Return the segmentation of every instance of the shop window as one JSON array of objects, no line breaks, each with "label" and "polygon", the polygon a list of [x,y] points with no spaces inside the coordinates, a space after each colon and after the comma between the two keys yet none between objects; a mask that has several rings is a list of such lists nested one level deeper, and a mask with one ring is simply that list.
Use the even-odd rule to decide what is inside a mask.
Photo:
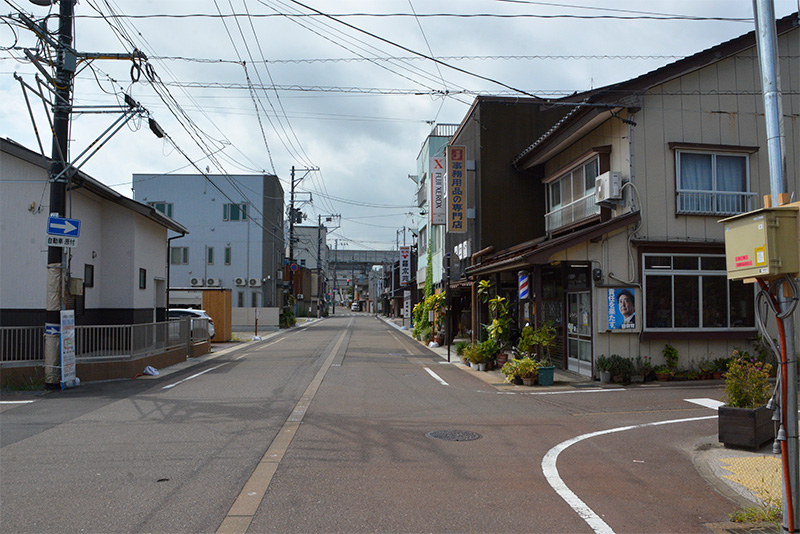
[{"label": "shop window", "polygon": [[644,254],[644,270],[645,326],[647,330],[723,330],[736,329],[749,330],[754,327],[754,297],[752,285],[746,285],[739,281],[728,281],[723,255],[666,255]]}]

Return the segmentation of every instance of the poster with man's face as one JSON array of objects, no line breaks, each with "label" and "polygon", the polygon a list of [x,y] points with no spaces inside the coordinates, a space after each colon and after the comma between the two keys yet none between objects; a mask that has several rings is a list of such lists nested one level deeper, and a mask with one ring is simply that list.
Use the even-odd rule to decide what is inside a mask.
[{"label": "poster with man's face", "polygon": [[632,330],[636,328],[636,309],[635,288],[632,287],[628,288],[608,288],[608,330]]}]

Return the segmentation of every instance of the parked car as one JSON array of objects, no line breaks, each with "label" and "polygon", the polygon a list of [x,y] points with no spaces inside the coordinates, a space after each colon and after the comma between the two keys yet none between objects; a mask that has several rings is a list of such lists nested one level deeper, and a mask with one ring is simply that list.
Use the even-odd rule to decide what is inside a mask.
[{"label": "parked car", "polygon": [[168,309],[168,317],[170,320],[179,319],[185,316],[189,316],[193,318],[208,319],[209,338],[213,339],[215,335],[214,320],[209,316],[205,310],[189,309],[177,308],[179,309]]},{"label": "parked car", "polygon": [[360,311],[360,303],[358,302],[353,302],[351,306],[351,310],[356,312]]}]

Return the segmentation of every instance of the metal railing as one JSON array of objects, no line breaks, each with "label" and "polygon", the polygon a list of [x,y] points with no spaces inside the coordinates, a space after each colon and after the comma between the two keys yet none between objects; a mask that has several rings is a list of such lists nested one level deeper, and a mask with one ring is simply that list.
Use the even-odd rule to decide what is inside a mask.
[{"label": "metal railing", "polygon": [[751,200],[758,193],[748,192],[704,191],[677,189],[677,214],[709,215],[733,215],[747,212],[751,210]]},{"label": "metal railing", "polygon": [[[188,346],[189,342],[193,344],[209,340],[209,324],[207,319],[188,319],[130,325],[116,325],[104,326],[84,325],[75,327],[75,340],[76,360],[86,362],[105,360],[135,359],[153,355]],[[43,362],[44,346],[44,326],[32,327],[0,327],[0,362]]]},{"label": "metal railing", "polygon": [[579,199],[547,213],[545,216],[546,232],[550,232],[600,213],[600,206],[595,203],[595,194],[593,192]]}]

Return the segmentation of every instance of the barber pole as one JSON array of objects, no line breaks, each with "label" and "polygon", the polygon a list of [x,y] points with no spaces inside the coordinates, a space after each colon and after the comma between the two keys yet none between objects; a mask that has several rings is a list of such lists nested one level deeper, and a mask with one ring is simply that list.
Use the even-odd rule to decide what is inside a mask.
[{"label": "barber pole", "polygon": [[529,299],[530,295],[529,290],[529,277],[527,273],[523,272],[519,272],[518,276],[519,298],[521,300],[525,300]]}]

